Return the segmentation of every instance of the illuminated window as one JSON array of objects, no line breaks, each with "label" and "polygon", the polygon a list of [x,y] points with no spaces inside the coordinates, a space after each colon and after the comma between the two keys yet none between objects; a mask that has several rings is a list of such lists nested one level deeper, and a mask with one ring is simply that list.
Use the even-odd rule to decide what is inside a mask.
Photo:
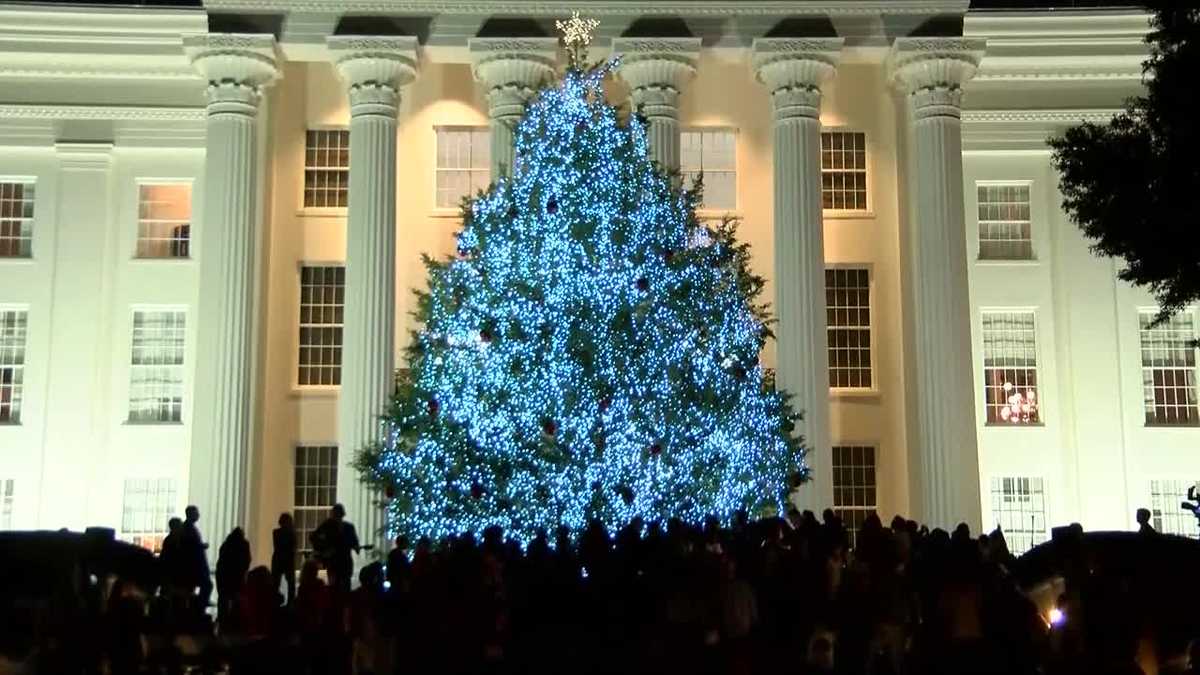
[{"label": "illuminated window", "polygon": [[864,268],[835,268],[825,270],[827,329],[829,372],[829,386],[834,388],[869,389],[873,386],[871,347],[870,288],[869,271]]},{"label": "illuminated window", "polygon": [[0,307],[0,424],[15,424],[20,422],[27,329],[27,312],[23,309]]},{"label": "illuminated window", "polygon": [[877,505],[876,480],[876,452],[873,446],[832,446],[833,489],[834,493],[834,512],[840,517],[851,536],[851,544],[855,543],[857,534],[866,518],[876,512]]},{"label": "illuminated window", "polygon": [[181,422],[185,344],[185,312],[177,310],[140,310],[134,312],[133,321],[129,422],[160,423]]},{"label": "illuminated window", "polygon": [[301,270],[300,328],[298,385],[339,385],[342,356],[342,340],[345,284],[345,270],[343,266],[304,266]]},{"label": "illuminated window", "polygon": [[831,132],[821,133],[822,199],[823,208],[827,210],[866,211],[868,207],[867,194],[867,168],[865,134],[861,132]]},{"label": "illuminated window", "polygon": [[30,257],[32,249],[32,236],[34,221],[34,182],[18,182],[0,181],[0,257]]},{"label": "illuminated window", "polygon": [[681,173],[684,187],[690,188],[694,180],[703,174],[703,208],[714,210],[732,210],[736,208],[736,134],[732,129],[696,130],[682,132],[680,140]]},{"label": "illuminated window", "polygon": [[1003,532],[1010,552],[1019,556],[1036,545],[1047,541],[1047,525],[1043,479],[1034,477],[993,477],[991,481],[991,502],[993,519]]},{"label": "illuminated window", "polygon": [[349,131],[344,129],[335,130],[307,130],[306,140],[304,207],[346,207],[348,202],[349,168]]},{"label": "illuminated window", "polygon": [[490,131],[485,127],[438,127],[436,131],[436,207],[441,208],[457,208],[464,197],[470,197],[489,186],[490,179]]},{"label": "illuminated window", "polygon": [[1031,235],[1030,189],[1028,184],[977,184],[979,243],[979,260],[1030,260],[1034,259]]},{"label": "illuminated window", "polygon": [[1029,311],[1009,311],[1005,312],[986,312],[982,314],[982,332],[984,352],[984,380],[986,417],[987,423],[996,425],[1040,423],[1041,398],[1038,383],[1034,312]]},{"label": "illuminated window", "polygon": [[190,183],[175,184],[139,184],[138,236],[136,246],[136,256],[140,258],[188,258],[190,249],[191,192]]},{"label": "illuminated window", "polygon": [[0,482],[0,530],[8,530],[12,529],[12,523],[14,504],[14,479],[2,479]]},{"label": "illuminated window", "polygon": [[1195,484],[1176,479],[1150,480],[1150,508],[1152,515],[1151,525],[1156,531],[1166,534],[1172,534],[1194,538],[1200,538],[1200,527],[1198,527],[1196,516],[1182,508],[1182,504],[1187,498],[1188,486]]},{"label": "illuminated window", "polygon": [[310,535],[328,516],[330,510],[336,502],[338,451],[337,446],[297,446],[295,455],[293,515],[295,528],[297,532],[297,569],[312,552]]},{"label": "illuminated window", "polygon": [[1178,313],[1157,327],[1151,327],[1156,313],[1152,311],[1142,311],[1139,316],[1141,353],[1146,425],[1195,425],[1200,423],[1197,407],[1195,350],[1189,343],[1196,338],[1191,310]]},{"label": "illuminated window", "polygon": [[168,532],[168,521],[176,511],[177,494],[174,480],[165,478],[156,479],[126,479],[124,483],[123,512],[121,532],[123,538],[134,544],[157,553],[161,550],[162,542]]}]

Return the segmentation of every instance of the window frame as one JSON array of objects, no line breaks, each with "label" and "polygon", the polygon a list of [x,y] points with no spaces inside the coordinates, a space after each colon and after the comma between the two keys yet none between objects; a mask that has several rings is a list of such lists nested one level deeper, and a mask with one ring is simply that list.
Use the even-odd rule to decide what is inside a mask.
[{"label": "window frame", "polygon": [[[1142,318],[1148,315],[1152,317],[1158,313],[1158,307],[1138,307],[1136,311],[1137,322],[1138,369],[1142,377],[1142,413],[1143,427],[1151,429],[1193,428],[1200,426],[1200,358],[1196,358],[1194,347],[1190,349],[1194,363],[1191,369],[1193,397],[1197,402],[1192,415],[1192,421],[1180,423],[1157,421],[1152,422],[1147,419],[1149,412],[1146,406],[1147,402],[1145,394],[1145,379],[1147,371],[1156,369],[1186,371],[1186,367],[1166,367],[1146,366],[1142,354],[1145,350],[1142,338]],[[1192,334],[1191,339],[1200,339],[1200,323],[1197,319],[1197,307],[1188,305],[1175,316],[1186,315],[1191,319]],[[1163,330],[1162,325],[1153,330]]]},{"label": "window frame", "polygon": [[[194,231],[196,223],[195,214],[195,179],[190,177],[174,178],[170,177],[136,178],[134,184],[134,223],[133,250],[131,254],[131,260],[141,263],[146,262],[153,263],[158,262],[179,263],[188,262],[196,260],[196,241],[194,235]],[[138,248],[142,240],[141,233],[142,218],[141,214],[142,196],[142,188],[146,186],[182,186],[186,184],[189,194],[188,225],[188,235],[186,241],[187,255],[181,256],[143,256],[138,254]]]},{"label": "window frame", "polygon": [[[19,184],[33,187],[32,212],[29,218],[29,255],[0,256],[0,264],[28,263],[37,259],[37,252],[36,248],[38,236],[39,222],[38,216],[39,210],[38,205],[39,181],[37,176],[29,175],[20,175],[0,174],[0,184]],[[17,237],[16,240],[20,241],[24,237]],[[20,221],[27,220],[23,216]]]},{"label": "window frame", "polygon": [[[1187,488],[1200,481],[1191,481],[1181,480],[1176,476],[1160,476],[1147,479],[1147,507],[1151,513],[1151,526],[1161,534],[1172,534],[1193,539],[1200,539],[1200,525],[1192,514],[1185,514],[1180,505],[1186,498]],[[1156,490],[1156,484],[1178,484],[1184,489],[1178,493],[1169,493],[1161,489]],[[1191,525],[1178,528],[1167,528],[1162,525],[1167,521],[1173,522],[1178,521]],[[1155,498],[1166,500],[1160,503]]]},{"label": "window frame", "polygon": [[[118,530],[118,538],[128,543],[145,548],[154,553],[160,552],[163,539],[169,534],[167,522],[171,515],[178,512],[180,501],[180,490],[175,477],[163,476],[150,477],[146,476],[125,477],[122,482],[121,513],[121,524]],[[164,506],[155,501],[147,505],[151,513],[148,518],[151,523],[151,529],[130,528],[128,520],[129,512],[130,485],[136,482],[147,483],[145,493],[157,497],[162,494],[169,503]],[[142,538],[153,540],[155,545],[148,548]],[[140,516],[146,518],[146,513]],[[163,510],[159,514],[160,506]],[[165,481],[166,487],[162,488]]]},{"label": "window frame", "polygon": [[[978,321],[980,345],[980,370],[982,387],[978,390],[977,395],[981,395],[981,408],[984,428],[1034,428],[1044,426],[1046,418],[1045,397],[1045,381],[1042,370],[1042,352],[1040,334],[1041,323],[1037,307],[1021,306],[989,306],[980,308]],[[993,421],[989,420],[988,397],[988,374],[985,317],[990,314],[1028,314],[1032,317],[1033,353],[1034,363],[1033,370],[1036,382],[1034,389],[1037,395],[1037,420],[1024,423],[1014,423],[1002,420]],[[999,367],[994,370],[1010,370],[1029,369]]]},{"label": "window frame", "polygon": [[817,196],[822,205],[822,215],[824,219],[839,220],[868,219],[875,218],[875,197],[873,193],[875,166],[870,140],[871,135],[865,129],[841,125],[822,126],[819,133],[862,134],[864,146],[864,168],[865,192],[867,204],[865,209],[848,209],[824,208],[824,178],[825,170],[820,154],[822,150],[821,140],[818,141],[818,171],[820,175],[820,183]]},{"label": "window frame", "polygon": [[[840,517],[849,534],[852,547],[856,544],[858,527],[850,525],[842,512],[861,512],[864,519],[873,513],[878,515],[879,511],[881,477],[880,460],[880,444],[875,442],[839,441],[830,444],[830,452],[829,459],[830,473],[829,477],[832,493],[830,508]],[[850,484],[839,486],[836,479],[838,466],[834,459],[834,452],[836,448],[851,450],[855,448],[871,449],[872,458],[872,466],[874,477],[873,485],[858,485],[852,480]],[[857,488],[870,489],[873,494],[873,505],[869,506],[845,505],[838,505],[837,492],[839,487],[853,489]],[[841,467],[853,470],[859,465],[853,464]],[[867,464],[863,464],[864,470]]]},{"label": "window frame", "polygon": [[[301,260],[297,262],[295,295],[296,301],[293,328],[294,343],[292,353],[294,357],[292,373],[292,390],[295,395],[318,395],[322,394],[335,395],[341,390],[341,370],[344,366],[345,290],[345,272],[346,266],[344,261],[317,261]],[[341,268],[343,272],[343,300],[341,304],[343,318],[341,322],[336,324],[315,323],[311,322],[303,323],[302,319],[304,303],[303,298],[304,287],[303,276],[304,268]],[[338,383],[334,384],[321,383],[313,384],[300,383],[300,369],[306,366],[301,361],[301,351],[306,345],[301,342],[301,330],[306,327],[319,327],[321,326],[336,326],[342,329],[342,338],[338,345],[339,355],[337,374]],[[306,367],[323,367],[323,364],[310,364]]]},{"label": "window frame", "polygon": [[[125,402],[125,417],[124,424],[138,426],[171,426],[187,424],[187,420],[185,415],[188,399],[188,332],[191,326],[188,306],[176,304],[135,304],[130,306],[128,325],[129,330],[127,344],[129,348],[126,365],[128,370],[126,379],[127,391]],[[134,334],[135,321],[137,313],[174,313],[183,315],[181,363],[171,365],[179,369],[180,415],[178,420],[142,420],[133,418],[134,373],[140,364],[133,364]]]},{"label": "window frame", "polygon": [[[877,332],[874,328],[877,317],[876,277],[873,263],[826,263],[825,271],[840,269],[866,270],[867,276],[868,304],[867,308],[870,321],[868,326],[869,338],[869,353],[871,360],[870,371],[871,387],[828,387],[831,397],[867,397],[879,395]],[[828,342],[829,325],[826,319],[826,329],[827,343],[826,347],[827,361],[826,381],[832,367],[828,361],[829,347]]]},{"label": "window frame", "polygon": [[[1028,475],[994,474],[989,478],[989,505],[991,521],[1004,532],[1005,540],[1011,553],[1018,556],[1031,549],[1050,540],[1051,518],[1048,497],[1048,480],[1042,475]],[[1006,509],[998,508],[997,498],[1005,499],[1003,484],[1005,480],[1019,481],[1024,480],[1030,481],[1028,494],[1031,506],[1028,510],[1030,515],[1036,517],[1038,511],[1032,508],[1034,498],[1040,498],[1041,506],[1040,513],[1043,527],[1040,532],[1031,525],[1026,529],[1009,528],[1004,514],[1020,516],[1026,515],[1027,508]],[[1014,544],[1018,532],[1028,537],[1029,546],[1018,550]],[[1020,489],[1013,490],[1014,500],[1021,495]],[[1033,481],[1037,481],[1036,490]],[[997,493],[997,485],[1001,487]]]},{"label": "window frame", "polygon": [[[340,472],[340,449],[337,441],[321,441],[319,442],[295,442],[291,444],[292,450],[292,487],[291,512],[296,532],[296,556],[295,565],[298,570],[312,551],[308,541],[312,531],[327,517],[328,512],[338,501],[338,480]],[[327,505],[297,505],[296,492],[301,487],[314,490],[329,489],[327,485],[317,484],[299,486],[298,481],[298,473],[301,468],[311,468],[315,469],[332,468],[332,477],[333,501]],[[332,448],[332,463],[328,465],[308,463],[301,465],[299,459],[301,449],[320,451],[326,448]],[[315,512],[315,519],[313,528],[305,527],[299,514],[300,509]]]},{"label": "window frame", "polygon": [[0,531],[8,531],[14,529],[13,524],[16,519],[16,499],[15,497],[17,480],[11,476],[0,476]]},{"label": "window frame", "polygon": [[[723,217],[727,214],[737,216],[741,211],[740,186],[740,174],[739,149],[740,131],[738,127],[727,125],[715,125],[711,126],[691,126],[681,128],[680,133],[681,152],[683,134],[694,133],[700,134],[709,133],[727,133],[731,136],[733,151],[733,170],[714,170],[720,173],[733,173],[733,207],[711,207],[703,204],[696,209],[697,216],[703,219],[714,219]],[[691,183],[687,181],[681,155],[681,159],[679,168],[681,184],[684,189],[690,189]],[[701,169],[699,173],[709,173],[703,169],[704,160],[702,143],[701,148]]]},{"label": "window frame", "polygon": [[[349,125],[325,124],[317,125],[305,126],[303,134],[302,155],[302,167],[300,181],[298,214],[302,216],[346,216],[349,202],[349,173],[352,160],[349,156],[349,152],[351,140],[349,136]],[[310,167],[307,160],[309,132],[334,132],[346,132],[347,164],[344,170],[347,176],[347,206],[307,206],[307,171],[342,171],[342,167]]]},{"label": "window frame", "polygon": [[[469,180],[474,172],[487,172],[487,182],[485,186],[491,184],[494,178],[491,174],[492,161],[491,152],[491,129],[489,124],[476,125],[466,124],[436,124],[432,126],[433,134],[433,155],[431,178],[432,214],[436,217],[457,217],[461,215],[459,205],[444,206],[439,203],[439,175],[443,172],[467,172]],[[462,132],[481,133],[487,140],[487,147],[488,157],[486,169],[464,168],[443,168],[439,166],[441,132]],[[471,149],[471,159],[474,159],[475,148],[472,142]],[[470,189],[467,194],[468,198],[476,193]],[[510,166],[510,173],[514,169]]]},{"label": "window frame", "polygon": [[[0,427],[16,427],[22,425],[21,414],[23,409],[25,384],[24,379],[26,369],[28,365],[30,345],[29,339],[30,325],[30,310],[28,305],[0,303],[0,313],[14,312],[24,314],[24,333],[21,348],[23,355],[21,365],[12,364],[8,366],[15,370],[19,368],[21,375],[21,382],[17,385],[14,378],[13,394],[10,399],[10,419],[0,421]],[[16,410],[16,419],[11,419],[12,402],[17,401]]]},{"label": "window frame", "polygon": [[[1001,179],[997,180],[974,180],[975,191],[974,195],[975,237],[975,263],[987,265],[1027,265],[1039,263],[1035,232],[1034,203],[1034,189],[1035,181],[1031,179]],[[1029,224],[1029,242],[1030,256],[1025,258],[999,258],[982,256],[982,251],[984,239],[980,235],[980,224],[982,220],[979,213],[980,206],[979,195],[979,189],[988,187],[1026,187],[1028,192]],[[1016,222],[1014,221],[1000,221],[1004,222]]]}]

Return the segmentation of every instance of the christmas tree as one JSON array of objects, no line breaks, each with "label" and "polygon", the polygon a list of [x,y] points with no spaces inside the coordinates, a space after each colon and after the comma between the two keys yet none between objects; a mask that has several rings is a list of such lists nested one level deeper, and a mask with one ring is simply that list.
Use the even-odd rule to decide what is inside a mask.
[{"label": "christmas tree", "polygon": [[633,519],[700,521],[710,514],[727,521],[736,510],[782,509],[789,490],[806,476],[796,415],[757,360],[769,332],[767,307],[757,302],[764,282],[749,271],[749,247],[736,241],[733,221],[706,227],[695,215],[700,189],[682,190],[648,158],[645,124],[606,102],[600,86],[612,63],[588,68],[577,57],[560,81],[540,92],[515,130],[516,170],[464,205],[457,257],[426,260],[429,290],[418,292],[418,328],[406,353],[407,369],[386,416],[386,440],[360,455],[364,478],[389,495],[389,531],[435,538],[497,525],[524,541],[539,527],[581,527],[593,517],[612,529]]}]

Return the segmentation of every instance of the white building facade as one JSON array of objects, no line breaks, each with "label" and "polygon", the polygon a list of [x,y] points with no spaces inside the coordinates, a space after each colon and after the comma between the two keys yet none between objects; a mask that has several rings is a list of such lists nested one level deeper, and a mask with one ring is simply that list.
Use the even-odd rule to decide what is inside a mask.
[{"label": "white building facade", "polygon": [[[269,557],[270,529],[286,510],[307,530],[338,500],[363,532],[380,528],[380,510],[352,469],[354,450],[372,438],[412,325],[410,289],[426,282],[418,256],[453,252],[459,200],[511,166],[511,125],[526,100],[565,62],[555,37],[545,3],[520,0],[457,3],[432,0],[209,0],[194,8],[0,4],[0,528],[112,527],[119,537],[153,547],[186,504],[198,503],[209,540],[244,525],[257,560]],[[1195,352],[1186,346],[1200,320],[1193,308],[1162,327],[1148,328],[1154,300],[1116,279],[1117,262],[1096,257],[1063,211],[1045,138],[1081,120],[1104,121],[1140,88],[1147,15],[1132,9],[1010,11],[969,9],[965,0],[680,1],[656,5],[604,0],[585,7],[601,21],[592,55],[623,54],[609,97],[639,106],[650,121],[651,153],[661,164],[706,177],[705,216],[738,215],[780,324],[762,358],[804,408],[814,479],[801,498],[812,509],[835,505],[853,525],[868,513],[903,514],[937,526],[1003,526],[1018,551],[1047,538],[1052,526],[1078,521],[1090,529],[1127,529],[1138,506],[1152,507],[1160,530],[1197,534],[1177,504],[1200,472]]]}]

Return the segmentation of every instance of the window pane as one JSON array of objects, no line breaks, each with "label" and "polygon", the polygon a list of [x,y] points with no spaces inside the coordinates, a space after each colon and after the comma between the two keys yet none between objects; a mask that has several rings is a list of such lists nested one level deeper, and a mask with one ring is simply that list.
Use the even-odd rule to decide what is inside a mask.
[{"label": "window pane", "polygon": [[298,385],[339,385],[340,379],[342,334],[341,330],[344,305],[344,268],[340,266],[306,266],[301,269],[300,322],[299,330]]},{"label": "window pane", "polygon": [[834,498],[834,512],[841,518],[851,537],[851,545],[855,542],[858,530],[869,515],[875,512],[877,507],[877,496],[874,481],[875,467],[875,448],[868,446],[833,446],[831,454],[832,458]]},{"label": "window pane", "polygon": [[704,185],[703,208],[715,210],[731,210],[736,208],[736,133],[732,130],[694,130],[681,132],[681,171],[684,187],[690,189],[696,177],[703,174]]},{"label": "window pane", "polygon": [[134,311],[132,332],[129,421],[148,423],[181,421],[185,343],[185,312],[176,310],[156,311],[140,311]]},{"label": "window pane", "polygon": [[309,130],[306,135],[304,207],[345,207],[348,202],[349,143],[349,131],[344,129]]},{"label": "window pane", "polygon": [[177,509],[177,494],[174,480],[165,478],[158,479],[126,479],[124,485],[121,534],[124,539],[155,552],[160,552],[162,542],[168,532],[168,521]]},{"label": "window pane", "polygon": [[34,222],[34,201],[35,191],[33,182],[10,182],[0,181],[0,257],[30,257],[32,253],[32,238]]},{"label": "window pane", "polygon": [[490,133],[486,127],[468,128],[445,127],[436,129],[436,158],[435,203],[438,208],[457,208],[464,197],[473,196],[478,190],[485,189],[490,181]]},{"label": "window pane", "polygon": [[1029,185],[1009,185],[977,184],[979,243],[979,260],[1033,260],[1031,233]]},{"label": "window pane", "polygon": [[312,551],[310,539],[311,532],[326,518],[329,510],[336,502],[338,448],[334,446],[298,446],[295,453],[294,474],[294,491],[293,516],[297,533],[297,559],[295,564],[298,569]]},{"label": "window pane", "polygon": [[1157,326],[1152,326],[1155,315],[1152,311],[1139,312],[1139,322],[1146,425],[1195,425],[1200,423],[1200,414],[1197,409],[1195,349],[1188,343],[1195,338],[1192,312],[1186,309]]},{"label": "window pane", "polygon": [[993,521],[1003,531],[1009,550],[1015,555],[1020,555],[1037,545],[1047,541],[1047,520],[1045,508],[1045,498],[1042,479],[1037,477],[993,477],[991,481],[991,500]]},{"label": "window pane", "polygon": [[869,271],[864,268],[833,268],[825,271],[829,376],[829,386],[836,388],[872,388],[873,382],[870,353],[871,345],[871,330],[868,311],[870,302]]},{"label": "window pane", "polygon": [[821,160],[822,164],[822,204],[824,209],[836,210],[867,211],[867,175],[865,134],[861,132],[822,132]]},{"label": "window pane", "polygon": [[1014,312],[987,312],[982,315],[982,331],[984,351],[984,378],[986,417],[988,424],[1025,424],[1041,422],[1042,397],[1038,385],[1035,320],[1033,311]]}]

